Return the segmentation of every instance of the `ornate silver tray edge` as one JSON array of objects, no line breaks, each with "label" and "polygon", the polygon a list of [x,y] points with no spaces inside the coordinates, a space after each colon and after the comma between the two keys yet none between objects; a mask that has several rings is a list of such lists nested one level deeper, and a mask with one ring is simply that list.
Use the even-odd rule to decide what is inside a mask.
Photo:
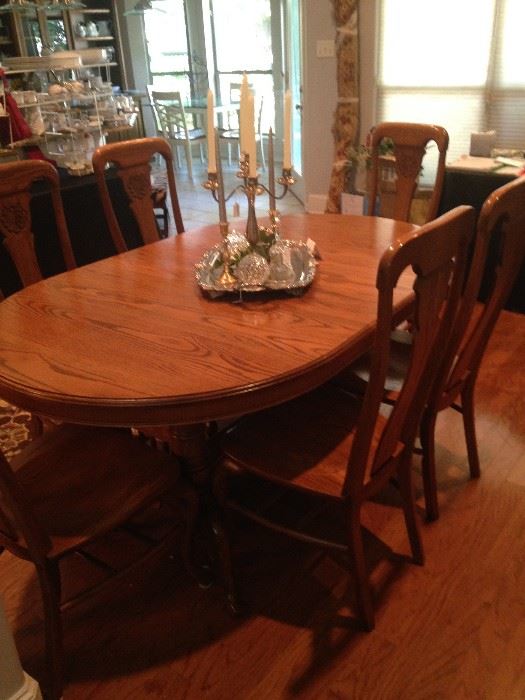
[{"label": "ornate silver tray edge", "polygon": [[219,244],[206,252],[201,260],[195,264],[195,278],[200,288],[204,291],[213,293],[217,295],[228,293],[248,292],[289,291],[301,290],[309,286],[314,280],[317,262],[305,242],[282,239],[282,244],[301,253],[300,256],[294,256],[295,264],[293,268],[296,277],[290,281],[271,279],[271,267],[270,276],[262,285],[247,285],[240,282],[233,287],[225,287],[219,283],[218,279],[223,268],[221,263],[217,264],[221,254],[221,248]]}]

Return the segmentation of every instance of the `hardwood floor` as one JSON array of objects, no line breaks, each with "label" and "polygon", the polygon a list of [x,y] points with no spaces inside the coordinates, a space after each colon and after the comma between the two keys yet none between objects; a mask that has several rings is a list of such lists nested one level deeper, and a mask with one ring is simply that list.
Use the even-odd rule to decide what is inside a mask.
[{"label": "hardwood floor", "polygon": [[[449,410],[439,416],[437,435],[441,518],[422,527],[427,562],[420,568],[394,558],[374,564],[373,579],[376,591],[377,627],[371,635],[357,631],[343,616],[346,579],[343,562],[282,539],[240,522],[235,550],[239,579],[250,613],[236,620],[226,612],[220,587],[200,591],[177,557],[166,562],[142,583],[129,588],[121,595],[66,616],[65,645],[69,668],[65,700],[164,699],[244,699],[318,698],[363,699],[449,699],[517,700],[525,697],[525,378],[525,316],[504,312],[497,326],[482,367],[477,394],[477,421],[482,477],[469,482],[460,415]],[[42,630],[39,598],[32,567],[4,553],[0,558],[0,590],[26,672],[42,678]],[[397,501],[387,498],[367,506],[367,523],[396,550],[408,551]]]}]

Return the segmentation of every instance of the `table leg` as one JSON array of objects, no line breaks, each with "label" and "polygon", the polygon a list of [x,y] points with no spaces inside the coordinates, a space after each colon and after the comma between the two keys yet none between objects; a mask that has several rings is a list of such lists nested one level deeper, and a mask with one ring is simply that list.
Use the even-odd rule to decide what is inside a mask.
[{"label": "table leg", "polygon": [[192,425],[178,425],[170,426],[167,430],[171,450],[181,461],[183,470],[196,489],[199,495],[199,509],[198,524],[194,531],[193,542],[188,548],[188,558],[190,567],[194,573],[201,587],[206,588],[212,585],[213,580],[211,570],[209,547],[207,546],[209,526],[208,521],[210,508],[211,490],[211,466],[207,457],[206,430],[205,424],[196,424]]},{"label": "table leg", "polygon": [[173,453],[180,458],[190,479],[200,489],[210,484],[211,474],[211,468],[207,453],[207,432],[205,424],[195,424],[191,425],[170,426],[170,445]]},{"label": "table leg", "polygon": [[227,603],[230,611],[234,614],[239,614],[241,607],[239,603],[232,571],[230,550],[228,534],[223,521],[223,513],[213,494],[213,468],[207,442],[208,432],[207,426],[203,424],[170,427],[170,445],[173,453],[180,458],[188,476],[200,494],[201,506],[201,533],[203,537],[202,545],[205,550],[210,534],[213,541],[213,550],[204,556],[206,564],[197,564],[198,569],[204,574],[209,566],[207,560],[219,559],[220,573],[227,595]]}]

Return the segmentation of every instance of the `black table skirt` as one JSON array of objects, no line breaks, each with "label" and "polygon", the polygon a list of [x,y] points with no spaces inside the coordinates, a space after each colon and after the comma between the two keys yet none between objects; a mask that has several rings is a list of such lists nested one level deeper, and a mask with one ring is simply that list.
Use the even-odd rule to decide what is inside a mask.
[{"label": "black table skirt", "polygon": [[[61,191],[66,219],[75,258],[79,266],[110,256],[116,253],[105,219],[94,175],[78,177],[68,175],[65,171],[59,169],[61,182]],[[48,185],[36,182],[31,203],[32,225],[37,255],[44,277],[48,277],[63,271],[65,267],[60,248]],[[139,228],[129,207],[128,200],[121,182],[112,171],[108,171],[107,176],[109,190],[123,234],[129,247],[133,248],[142,244]],[[0,287],[5,296],[21,288],[21,283],[13,264],[4,246],[0,245]]]},{"label": "black table skirt", "polygon": [[[486,173],[446,170],[443,193],[440,204],[439,215],[461,204],[467,204],[473,206],[479,213],[485,200],[493,191],[515,178],[511,176],[494,173]],[[514,286],[505,305],[507,310],[525,313],[525,261]],[[491,272],[497,253],[496,244],[489,250],[487,267],[480,291],[480,299],[483,300],[487,295]]]}]

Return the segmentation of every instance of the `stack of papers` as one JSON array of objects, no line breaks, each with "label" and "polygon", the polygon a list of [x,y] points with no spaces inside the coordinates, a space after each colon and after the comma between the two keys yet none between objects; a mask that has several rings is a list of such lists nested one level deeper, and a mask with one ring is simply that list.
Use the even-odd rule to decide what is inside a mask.
[{"label": "stack of papers", "polygon": [[467,156],[462,157],[446,166],[448,170],[456,170],[476,172],[486,172],[484,173],[496,172],[505,175],[518,175],[525,166],[525,159],[509,158],[501,156],[494,158]]}]

